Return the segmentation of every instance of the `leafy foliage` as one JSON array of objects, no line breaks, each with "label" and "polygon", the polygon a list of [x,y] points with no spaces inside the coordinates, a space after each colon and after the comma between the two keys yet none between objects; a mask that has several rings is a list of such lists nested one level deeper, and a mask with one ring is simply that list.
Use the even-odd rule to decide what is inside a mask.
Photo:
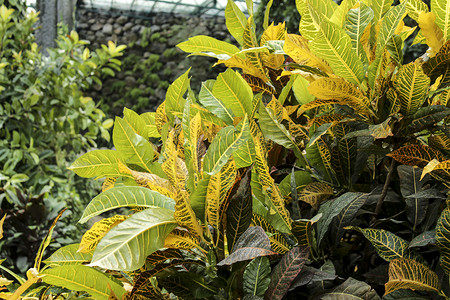
[{"label": "leafy foliage", "polygon": [[[450,40],[437,43],[448,24],[419,17],[424,13],[441,14],[448,1],[443,0],[429,9],[417,3],[403,2],[395,6],[390,1],[352,2],[315,1],[297,0],[296,5],[302,17],[299,26],[300,35],[286,34],[284,24],[266,26],[260,40],[256,37],[252,13],[248,18],[229,0],[226,12],[226,25],[241,47],[235,48],[210,38],[198,37],[179,44],[180,48],[193,54],[213,57],[229,68],[214,80],[205,83],[199,96],[189,88],[189,69],[171,85],[165,101],[150,118],[124,110],[124,119],[118,118],[113,136],[115,147],[103,169],[86,154],[74,161],[72,169],[81,176],[87,176],[90,160],[96,177],[115,178],[87,209],[87,216],[118,208],[129,207],[129,217],[108,231],[95,248],[89,266],[107,268],[120,280],[134,283],[127,295],[130,299],[176,297],[183,299],[280,299],[285,296],[308,299],[334,299],[339,296],[372,299],[395,299],[418,294],[428,299],[448,298],[448,261],[448,209],[443,201],[448,190],[448,148],[432,136],[449,136],[447,115],[435,116],[445,111],[447,103],[440,102],[449,84],[447,72],[437,76],[437,65],[448,66],[449,61],[441,59],[448,54]],[[419,28],[435,50],[425,53],[429,58],[403,65],[401,50],[406,39],[414,30],[403,22],[406,13],[419,20]],[[158,130],[160,141],[149,140],[144,125]],[[151,191],[153,197],[136,197],[137,186]],[[115,156],[118,166],[110,173]]]}]

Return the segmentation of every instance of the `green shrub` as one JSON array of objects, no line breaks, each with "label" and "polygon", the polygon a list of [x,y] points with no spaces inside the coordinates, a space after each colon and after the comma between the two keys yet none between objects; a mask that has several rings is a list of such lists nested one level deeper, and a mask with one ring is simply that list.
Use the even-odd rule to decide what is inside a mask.
[{"label": "green shrub", "polygon": [[[117,117],[113,133],[114,150],[97,150],[85,153],[70,168],[82,177],[106,177],[102,192],[87,206],[80,222],[84,222],[107,211],[128,207],[129,212],[101,220],[84,234],[80,244],[64,249],[68,255],[84,255],[81,259],[91,267],[67,265],[72,258],[39,274],[56,274],[66,282],[87,284],[85,277],[96,268],[123,272],[117,278],[134,284],[131,292],[115,285],[114,294],[119,297],[158,299],[170,298],[193,299],[357,299],[447,299],[450,268],[450,210],[446,202],[450,176],[449,141],[450,32],[450,21],[444,7],[450,7],[448,0],[434,0],[430,9],[420,1],[399,3],[383,2],[362,3],[296,0],[302,19],[299,26],[301,35],[287,33],[284,24],[270,25],[264,21],[264,32],[258,42],[254,29],[253,16],[247,17],[229,0],[225,13],[229,30],[242,48],[205,36],[192,37],[177,47],[195,55],[215,57],[229,68],[215,79],[204,82],[198,95],[190,89],[189,69],[169,86],[164,103],[155,112],[140,114],[125,108],[123,118]],[[403,25],[405,13],[418,21],[421,29],[416,41],[428,43],[429,49],[423,59],[404,65],[401,50],[405,40],[415,29]],[[98,272],[96,278],[99,284],[80,289],[90,293],[102,293],[107,300],[110,277]],[[63,284],[45,275],[42,279],[48,286]],[[47,264],[59,260],[62,250],[47,259]],[[159,138],[159,145],[149,142]]]},{"label": "green shrub", "polygon": [[122,46],[118,47],[112,44],[91,54],[85,47],[85,42],[79,40],[75,31],[68,36],[62,36],[57,40],[58,48],[48,49],[49,57],[42,57],[33,35],[37,14],[33,13],[27,14],[1,6],[0,11],[0,184],[0,203],[2,214],[7,214],[6,225],[8,229],[0,245],[2,256],[7,258],[5,265],[14,265],[21,271],[25,272],[47,229],[60,210],[65,207],[69,208],[56,232],[58,237],[52,246],[55,250],[65,243],[72,243],[76,237],[75,222],[85,202],[93,195],[97,185],[73,176],[66,170],[69,162],[86,149],[95,147],[98,137],[109,139],[108,127],[112,120],[104,120],[104,115],[91,98],[84,97],[82,91],[94,83],[101,84],[100,77],[104,74],[112,74],[119,69],[120,62],[114,58],[121,54]]}]

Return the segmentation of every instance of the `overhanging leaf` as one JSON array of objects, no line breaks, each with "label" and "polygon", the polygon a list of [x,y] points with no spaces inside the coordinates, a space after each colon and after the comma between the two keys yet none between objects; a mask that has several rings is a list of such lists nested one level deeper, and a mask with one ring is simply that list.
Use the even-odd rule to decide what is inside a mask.
[{"label": "overhanging leaf", "polygon": [[141,187],[120,186],[112,188],[104,192],[97,196],[89,203],[80,219],[79,223],[86,223],[89,219],[106,211],[122,207],[133,207],[137,206],[142,207],[162,207],[173,211],[175,205],[174,200],[154,191]]},{"label": "overhanging leaf", "polygon": [[379,300],[381,299],[373,288],[365,282],[359,281],[351,277],[343,283],[334,289],[330,292],[328,292],[321,296],[321,299],[325,300],[340,299],[356,299],[375,300]]},{"label": "overhanging leaf", "polygon": [[251,295],[261,297],[263,297],[265,292],[269,286],[270,280],[271,271],[269,259],[266,257],[258,257],[254,259],[246,266],[243,277],[243,285],[244,295]]},{"label": "overhanging leaf", "polygon": [[97,222],[88,230],[84,233],[81,239],[80,245],[79,252],[83,253],[87,253],[91,252],[95,249],[99,242],[112,227],[116,225],[125,220],[128,216],[116,215],[115,216],[108,218],[103,219]]},{"label": "overhanging leaf", "polygon": [[[137,269],[143,265],[147,256],[163,247],[165,238],[177,225],[172,211],[165,208],[155,207],[134,214],[123,222],[111,229],[99,243],[95,251],[92,259],[91,266],[98,266],[106,269],[130,271]],[[138,251],[132,249],[140,249]]]},{"label": "overhanging leaf", "polygon": [[68,169],[72,170],[78,175],[82,177],[88,178],[95,177],[104,177],[121,176],[117,166],[118,156],[118,152],[113,150],[94,150],[88,152],[77,159]]},{"label": "overhanging leaf", "polygon": [[116,296],[121,297],[125,293],[125,289],[120,285],[106,276],[105,274],[92,268],[81,265],[67,265],[45,270],[40,274],[45,275],[41,278],[45,283],[62,287],[76,291],[83,291],[88,293],[96,299],[103,300],[108,300],[112,290]]},{"label": "overhanging leaf", "polygon": [[403,164],[412,166],[425,167],[431,160],[436,159],[440,161],[444,161],[445,159],[444,155],[437,150],[425,145],[407,145],[393,151],[386,155],[391,157],[397,161]]},{"label": "overhanging leaf", "polygon": [[234,54],[240,51],[237,47],[229,43],[222,41],[216,39],[211,37],[202,35],[197,35],[199,36],[190,37],[187,41],[180,43],[176,46],[185,52],[196,54],[201,53],[207,54],[211,52],[216,55],[226,55],[230,57]]},{"label": "overhanging leaf", "polygon": [[201,89],[199,93],[199,102],[204,106],[210,111],[223,120],[229,125],[233,124],[234,115],[231,110],[226,107],[222,102],[222,101],[215,97],[212,91],[213,86],[215,81],[209,80],[202,83]]},{"label": "overhanging leaf", "polygon": [[76,251],[79,249],[79,244],[71,244],[60,248],[57,250],[49,257],[42,262],[48,265],[52,265],[54,264],[62,266],[62,265],[77,264],[81,264],[89,262],[92,258],[92,254],[86,253],[81,253]]}]

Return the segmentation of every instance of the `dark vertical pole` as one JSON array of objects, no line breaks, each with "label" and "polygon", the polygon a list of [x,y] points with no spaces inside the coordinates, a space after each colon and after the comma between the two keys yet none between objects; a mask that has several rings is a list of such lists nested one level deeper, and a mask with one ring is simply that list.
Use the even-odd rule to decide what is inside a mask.
[{"label": "dark vertical pole", "polygon": [[57,36],[57,0],[38,0],[36,8],[40,13],[39,17],[40,19],[38,23],[39,27],[36,34],[36,38],[38,45],[42,47],[42,50],[45,55],[47,55],[46,49],[49,48],[55,47],[55,40]]}]

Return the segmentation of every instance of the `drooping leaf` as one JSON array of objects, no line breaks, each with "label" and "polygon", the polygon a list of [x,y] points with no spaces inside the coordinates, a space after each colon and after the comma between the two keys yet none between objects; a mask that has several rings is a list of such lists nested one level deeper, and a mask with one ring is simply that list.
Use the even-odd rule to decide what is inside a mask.
[{"label": "drooping leaf", "polygon": [[125,293],[125,289],[115,281],[111,280],[108,276],[101,272],[89,267],[81,265],[67,265],[45,270],[40,274],[45,275],[41,278],[45,283],[62,287],[76,291],[82,291],[86,292],[96,299],[103,300],[101,299],[108,300],[112,290],[116,296],[121,297]]},{"label": "drooping leaf", "polygon": [[[165,208],[153,207],[134,214],[124,221],[111,229],[103,238],[99,243],[94,253],[92,260],[91,265],[113,270],[118,270],[131,271],[137,269],[143,265],[146,257],[164,246],[164,241],[167,236],[177,225],[172,211]],[[132,249],[140,249],[138,251]]]},{"label": "drooping leaf", "polygon": [[239,43],[239,44],[243,45],[243,34],[247,23],[247,19],[244,14],[234,2],[233,0],[228,0],[225,10],[226,25],[230,33]]},{"label": "drooping leaf", "polygon": [[337,276],[333,273],[332,273],[319,269],[305,265],[304,265],[302,269],[295,279],[294,280],[289,289],[289,291],[293,290],[297,287],[303,286],[307,284],[314,283],[318,282],[321,283],[326,280],[334,280]]},{"label": "drooping leaf", "polygon": [[358,231],[362,233],[372,244],[376,250],[380,257],[387,261],[391,261],[398,258],[402,258],[406,256],[408,252],[408,243],[404,240],[396,235],[388,231],[381,229],[372,229],[370,228],[364,229],[357,227],[352,226],[345,229],[353,229]]},{"label": "drooping leaf", "polygon": [[321,296],[321,299],[325,300],[340,299],[356,299],[375,300],[379,300],[381,299],[373,288],[365,282],[359,281],[351,277],[349,277],[346,281],[337,287]]},{"label": "drooping leaf", "polygon": [[115,216],[108,218],[103,219],[97,222],[88,230],[83,234],[78,251],[82,253],[87,253],[91,252],[95,249],[99,242],[112,227],[120,223],[125,220],[128,216],[119,215],[115,215]]},{"label": "drooping leaf", "polygon": [[160,207],[172,210],[173,212],[175,204],[174,200],[154,191],[141,187],[118,186],[110,189],[97,196],[89,203],[80,219],[79,223],[86,223],[89,219],[106,211],[122,207]]},{"label": "drooping leaf", "polygon": [[354,84],[359,85],[363,79],[364,73],[362,62],[359,59],[357,54],[353,51],[350,37],[346,34],[344,30],[332,23],[324,21],[320,26],[318,33],[312,41],[310,47],[315,54],[326,61],[331,67],[333,71],[336,75],[340,76]]},{"label": "drooping leaf", "polygon": [[407,145],[393,151],[386,155],[391,157],[397,161],[403,164],[412,166],[425,167],[431,160],[436,159],[440,161],[444,161],[445,157],[437,150],[425,145]]},{"label": "drooping leaf", "polygon": [[319,182],[313,182],[308,184],[302,189],[298,195],[299,200],[310,204],[313,208],[317,210],[322,202],[329,198],[334,193],[332,187],[325,183]]},{"label": "drooping leaf", "polygon": [[404,258],[397,258],[399,259],[392,260],[389,265],[389,280],[385,285],[386,290],[385,295],[400,289],[408,289],[433,292],[438,292],[440,289],[439,279],[436,273],[435,273],[426,266],[412,259]]},{"label": "drooping leaf", "polygon": [[231,196],[226,213],[226,232],[228,248],[230,252],[234,249],[234,245],[242,234],[249,228],[252,217],[252,198],[250,185],[251,177],[251,169],[249,168],[242,176],[237,187],[232,189],[236,192]]},{"label": "drooping leaf", "polygon": [[189,53],[198,54],[208,55],[210,52],[216,56],[221,57],[220,55],[227,55],[220,59],[226,59],[226,56],[231,57],[236,53],[240,51],[237,47],[229,43],[222,41],[216,39],[211,37],[202,35],[197,35],[199,36],[190,37],[187,41],[180,43],[176,46],[185,52]]},{"label": "drooping leaf", "polygon": [[204,158],[203,167],[204,172],[208,173],[209,175],[213,175],[219,172],[223,166],[227,163],[231,155],[245,143],[250,138],[249,123],[247,118],[244,118],[241,124],[241,127],[239,131],[232,126],[225,127],[219,132],[211,144]]},{"label": "drooping leaf", "polygon": [[254,259],[246,266],[243,277],[243,285],[244,295],[251,295],[261,297],[263,297],[265,292],[269,286],[270,280],[271,271],[269,259],[266,257],[258,257]]},{"label": "drooping leaf", "polygon": [[359,198],[366,199],[369,194],[362,193],[348,192],[335,199],[329,201],[321,205],[318,213],[323,214],[317,225],[317,243],[319,246],[326,233],[329,229],[330,225],[334,218],[338,216],[348,205],[354,201]]},{"label": "drooping leaf", "polygon": [[76,251],[79,249],[79,244],[71,244],[60,248],[57,250],[49,257],[42,262],[48,265],[60,265],[81,264],[89,262],[92,258],[92,254],[86,253],[81,253]]},{"label": "drooping leaf", "polygon": [[436,15],[436,24],[439,26],[443,33],[444,40],[446,41],[450,40],[450,17],[449,19],[450,11],[450,3],[449,1],[441,0],[432,0],[430,3],[431,9]]},{"label": "drooping leaf", "polygon": [[118,158],[118,152],[113,150],[94,150],[88,152],[77,159],[68,169],[72,170],[78,175],[82,177],[88,178],[95,177],[105,177],[120,176],[117,164]]},{"label": "drooping leaf", "polygon": [[424,102],[427,90],[431,81],[424,72],[419,64],[414,62],[400,67],[396,78],[394,81],[394,86],[397,92],[401,105],[400,112],[408,116],[412,115],[417,112]]},{"label": "drooping leaf", "polygon": [[254,226],[248,228],[240,237],[236,243],[232,252],[223,260],[218,263],[217,266],[231,265],[237,262],[249,260],[253,259],[257,257],[273,255],[278,254],[271,250],[269,238],[262,228],[258,226]]},{"label": "drooping leaf", "polygon": [[124,120],[116,116],[115,125],[113,131],[113,139],[114,145],[119,153],[119,157],[124,160],[124,162],[137,165],[143,169],[151,173],[149,166],[153,160],[154,156],[154,151],[152,145],[145,139],[141,136],[134,132],[131,126]]},{"label": "drooping leaf", "polygon": [[244,117],[246,114],[250,116],[252,111],[252,105],[253,93],[251,88],[238,72],[228,68],[226,72],[219,74],[212,88],[213,95],[223,103],[227,109],[231,110],[235,117]]},{"label": "drooping leaf", "polygon": [[448,238],[450,235],[450,208],[447,208],[443,210],[437,222],[436,229],[436,234],[435,236],[436,240],[436,244],[441,254],[440,259],[440,263],[446,274],[450,274],[450,243]]},{"label": "drooping leaf", "polygon": [[114,186],[116,182],[118,177],[110,177],[106,178],[102,185],[102,192],[104,192],[109,189],[114,187]]},{"label": "drooping leaf", "polygon": [[282,299],[287,292],[294,279],[295,279],[300,272],[303,266],[307,260],[309,256],[309,247],[294,247],[282,257],[281,261],[275,267],[272,273],[271,280],[268,288],[265,294],[265,299]]},{"label": "drooping leaf", "polygon": [[434,124],[440,121],[449,115],[450,115],[450,108],[442,105],[431,105],[433,106],[428,106],[421,108],[411,117],[412,121],[409,127],[413,132],[421,131],[425,128]]}]

